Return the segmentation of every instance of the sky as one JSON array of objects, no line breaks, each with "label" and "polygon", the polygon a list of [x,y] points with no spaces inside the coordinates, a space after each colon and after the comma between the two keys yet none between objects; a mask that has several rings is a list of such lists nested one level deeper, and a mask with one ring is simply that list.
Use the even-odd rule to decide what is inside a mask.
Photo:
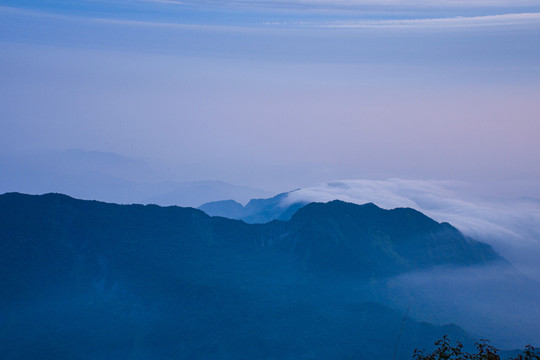
[{"label": "sky", "polygon": [[139,181],[181,181],[216,180],[278,192],[338,179],[405,179],[467,181],[478,195],[540,198],[540,141],[540,1],[475,0],[469,1],[445,0],[383,1],[365,0],[273,0],[190,1],[162,0],[0,1],[0,163],[12,181],[4,191],[18,191],[17,180],[40,183],[40,174],[30,176],[17,165],[22,157],[42,172],[52,170],[34,154],[74,151],[117,155],[129,162],[144,162],[138,174],[115,174]]}]

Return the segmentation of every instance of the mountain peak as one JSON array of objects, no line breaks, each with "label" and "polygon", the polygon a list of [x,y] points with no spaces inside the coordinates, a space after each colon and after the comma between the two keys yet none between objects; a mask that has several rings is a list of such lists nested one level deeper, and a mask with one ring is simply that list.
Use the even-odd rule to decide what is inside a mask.
[{"label": "mountain peak", "polygon": [[311,203],[299,210],[290,220],[291,232],[281,242],[282,246],[287,247],[300,257],[304,258],[308,266],[316,270],[360,273],[371,276],[380,276],[442,265],[473,265],[502,259],[488,246],[467,238],[450,224],[441,224],[414,209],[406,208],[398,208],[391,210],[385,210],[372,203],[361,205],[335,200],[327,203]]}]

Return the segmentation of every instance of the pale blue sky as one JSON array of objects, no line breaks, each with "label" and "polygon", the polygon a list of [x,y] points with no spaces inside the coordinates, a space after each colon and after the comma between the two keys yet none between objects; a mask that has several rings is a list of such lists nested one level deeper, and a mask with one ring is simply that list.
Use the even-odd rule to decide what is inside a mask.
[{"label": "pale blue sky", "polygon": [[287,190],[321,181],[345,178],[387,178],[444,179],[472,181],[491,195],[540,196],[540,141],[540,3],[536,1],[361,1],[118,1],[0,1],[0,149],[3,157],[41,149],[63,150],[74,149],[109,152],[143,160],[160,170],[158,180],[217,179],[276,191]]}]

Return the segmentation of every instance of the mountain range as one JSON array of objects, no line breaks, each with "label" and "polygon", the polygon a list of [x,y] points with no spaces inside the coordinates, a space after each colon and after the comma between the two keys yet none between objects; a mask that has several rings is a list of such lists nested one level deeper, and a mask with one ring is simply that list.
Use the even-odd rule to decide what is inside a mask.
[{"label": "mountain range", "polygon": [[291,359],[410,358],[414,348],[428,348],[445,333],[469,346],[478,338],[453,324],[430,324],[408,316],[399,305],[380,294],[388,280],[416,272],[444,268],[465,268],[497,265],[518,277],[510,265],[488,245],[464,236],[449,223],[439,223],[417,211],[406,208],[384,210],[373,204],[358,205],[337,201],[307,204],[299,209],[286,221],[276,220],[263,224],[253,224],[217,216],[212,217],[197,209],[148,205],[121,205],[75,199],[61,194],[31,195],[8,193],[0,196],[0,285],[3,290],[0,302],[2,321],[0,351],[6,359],[105,359],[114,358],[137,359]]},{"label": "mountain range", "polygon": [[42,149],[0,154],[0,192],[6,192],[15,190],[35,194],[53,192],[62,192],[78,198],[106,201],[125,204],[138,203],[146,204],[151,203],[164,206],[175,205],[187,207],[196,207],[210,201],[232,199],[244,203],[255,197],[266,197],[272,194],[264,190],[231,184],[223,181],[213,180],[191,181],[177,174],[173,175],[174,169],[149,164],[141,159],[123,156],[115,153],[91,151],[76,149],[57,151]]}]

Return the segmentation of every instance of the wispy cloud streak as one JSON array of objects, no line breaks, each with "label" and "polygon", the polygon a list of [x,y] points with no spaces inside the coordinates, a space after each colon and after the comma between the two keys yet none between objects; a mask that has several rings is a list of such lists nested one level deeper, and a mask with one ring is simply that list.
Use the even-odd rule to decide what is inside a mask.
[{"label": "wispy cloud streak", "polygon": [[[509,14],[486,16],[419,19],[385,20],[366,20],[350,22],[343,21],[321,22],[302,21],[298,22],[282,22],[276,21],[257,24],[250,24],[246,26],[251,28],[260,26],[281,28],[281,27],[329,29],[382,29],[405,28],[455,28],[478,27],[489,27],[519,25],[540,25],[540,13],[523,13],[521,14]],[[201,25],[169,22],[143,21],[117,19],[92,18],[91,20],[96,22],[128,26],[158,27],[179,28],[191,28],[240,29],[244,27],[236,26]]]},{"label": "wispy cloud streak", "polygon": [[[258,28],[273,28],[330,29],[384,29],[423,28],[427,29],[434,28],[460,28],[510,26],[529,25],[540,25],[540,12],[507,13],[494,15],[468,16],[437,17],[395,18],[395,13],[390,20],[389,15],[381,15],[376,19],[345,20],[342,16],[336,16],[329,19],[325,18],[294,16],[281,20],[274,17],[270,20],[265,20],[264,11],[260,14],[258,21],[227,23],[215,19],[206,21],[186,21],[186,19],[175,21],[158,17],[147,17],[131,18],[114,13],[103,16],[91,16],[80,14],[74,14],[56,13],[52,10],[31,8],[30,9],[4,6],[0,6],[0,14],[36,17],[45,17],[61,19],[75,19],[79,21],[90,21],[96,23],[135,27],[191,28],[224,30],[225,29]],[[193,5],[188,2],[178,2],[174,0],[144,0],[156,3],[187,5]]]},{"label": "wispy cloud streak", "polygon": [[349,22],[338,22],[320,25],[320,27],[339,28],[368,28],[423,27],[467,27],[490,26],[518,25],[533,24],[540,24],[540,13],[513,13],[508,14],[481,16],[465,17],[429,18],[390,20],[368,20]]},{"label": "wispy cloud streak", "polygon": [[369,6],[384,6],[417,7],[435,8],[436,7],[499,7],[531,6],[538,5],[536,1],[530,0],[476,0],[466,1],[444,0],[417,0],[407,1],[405,5],[402,0],[228,0],[224,1],[206,0],[201,1],[185,0],[141,0],[148,2],[184,5],[223,6],[244,6],[268,8],[318,8],[322,7],[327,8],[351,8]]}]

